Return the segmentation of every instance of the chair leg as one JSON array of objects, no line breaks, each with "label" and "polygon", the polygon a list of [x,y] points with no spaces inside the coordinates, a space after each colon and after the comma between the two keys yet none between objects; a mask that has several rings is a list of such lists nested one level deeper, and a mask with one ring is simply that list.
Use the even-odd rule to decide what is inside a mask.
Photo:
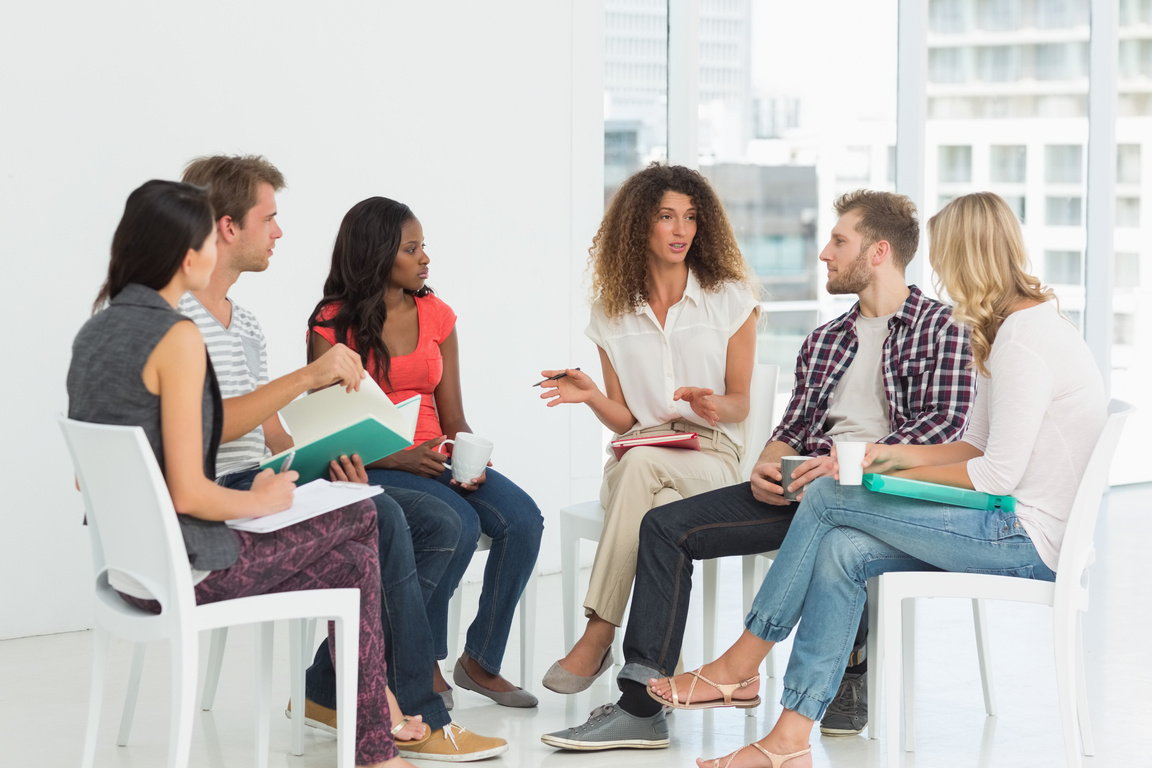
[{"label": "chair leg", "polygon": [[1083,613],[1077,610],[1076,627],[1076,650],[1075,654],[1076,668],[1077,710],[1081,739],[1082,750],[1085,756],[1091,756],[1095,754],[1089,707],[1088,708],[1087,688],[1084,659],[1083,640]]},{"label": "chair leg", "polygon": [[139,642],[134,644],[133,653],[129,677],[117,740],[118,746],[126,746],[128,741],[134,717],[138,696],[146,647],[145,643]]},{"label": "chair leg", "polygon": [[882,581],[878,599],[881,629],[884,646],[881,652],[884,659],[883,667],[886,726],[886,747],[888,768],[898,768],[901,759],[900,738],[902,685],[901,681],[903,650],[903,616],[902,601],[886,598]]},{"label": "chair leg", "polygon": [[[342,723],[357,724],[357,674],[359,659],[359,624],[347,622],[337,617],[335,625],[337,690],[338,709]],[[354,768],[355,746],[355,727],[341,727],[337,731],[338,768]]]},{"label": "chair leg", "polygon": [[985,708],[988,716],[995,716],[997,711],[990,655],[990,644],[988,638],[988,625],[984,599],[973,599],[972,604],[978,659],[983,689]]},{"label": "chair leg", "polygon": [[257,768],[267,768],[269,755],[271,690],[274,622],[268,621],[259,624],[256,634],[255,665],[255,734],[256,764]]},{"label": "chair leg", "polygon": [[204,683],[204,687],[201,699],[201,710],[210,711],[213,707],[222,665],[223,655],[227,641],[228,627],[221,627],[212,631],[211,635],[209,657]]},{"label": "chair leg", "polygon": [[100,720],[100,716],[107,662],[108,642],[108,634],[102,627],[98,626],[93,629],[93,663],[86,730],[81,764],[82,768],[92,768]]},{"label": "chair leg", "polygon": [[883,655],[884,645],[883,638],[884,626],[880,620],[878,608],[879,598],[878,578],[872,578],[867,583],[868,599],[865,608],[868,612],[868,630],[866,640],[868,716],[867,734],[869,739],[875,740],[879,735],[882,717],[895,716],[891,711],[882,711],[880,705],[880,691],[883,685],[883,674],[885,659]]},{"label": "chair leg", "polygon": [[907,599],[903,601],[902,618],[903,697],[904,705],[904,737],[905,751],[912,752],[915,748],[915,707],[914,703],[915,663],[915,599]]},{"label": "chair leg", "polygon": [[188,768],[193,721],[196,704],[196,694],[198,667],[198,633],[188,629],[170,640],[171,696],[169,754],[168,768]]},{"label": "chair leg", "polygon": [[303,754],[303,741],[305,698],[305,684],[304,673],[307,663],[309,647],[307,632],[313,620],[295,619],[289,621],[290,661],[290,699],[294,704],[291,711],[291,753],[298,756]]},{"label": "chair leg", "polygon": [[535,569],[530,576],[520,599],[520,637],[521,649],[520,672],[520,688],[528,689],[529,683],[532,679],[535,643],[536,608],[537,586],[537,576]]},{"label": "chair leg", "polygon": [[464,586],[463,581],[457,586],[449,602],[447,621],[447,661],[451,666],[458,658],[462,605],[462,594]]},{"label": "chair leg", "polygon": [[580,539],[576,534],[573,526],[562,515],[561,520],[561,557],[563,621],[564,655],[575,645],[575,628],[577,620],[577,589]]},{"label": "chair leg", "polygon": [[703,592],[702,596],[703,612],[703,655],[706,662],[715,660],[718,590],[718,559],[710,559],[703,562]]},{"label": "chair leg", "polygon": [[1077,620],[1076,612],[1067,610],[1061,611],[1059,605],[1053,609],[1054,648],[1058,702],[1064,739],[1066,759],[1070,768],[1081,764],[1079,746],[1077,742],[1078,719],[1077,714],[1077,701],[1078,697],[1076,688],[1077,666],[1075,655],[1077,648],[1076,636]]}]

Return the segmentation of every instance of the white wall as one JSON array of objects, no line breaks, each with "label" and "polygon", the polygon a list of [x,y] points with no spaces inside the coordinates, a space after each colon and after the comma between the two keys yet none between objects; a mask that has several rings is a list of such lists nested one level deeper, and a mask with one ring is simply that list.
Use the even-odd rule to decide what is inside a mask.
[{"label": "white wall", "polygon": [[[339,220],[352,203],[377,193],[408,202],[423,222],[432,263],[430,284],[458,313],[465,403],[472,427],[497,442],[494,463],[533,495],[550,523],[561,504],[596,494],[601,432],[585,409],[544,409],[531,385],[542,367],[597,366],[582,332],[587,317],[579,279],[602,208],[602,10],[599,2],[516,0],[423,3],[364,0],[324,8],[299,2],[161,4],[116,2],[12,5],[0,30],[0,242],[9,354],[3,378],[3,454],[0,463],[0,638],[68,630],[89,625],[88,545],[68,458],[53,417],[66,408],[65,378],[73,335],[86,318],[106,268],[110,240],[128,192],[149,178],[176,178],[187,160],[205,153],[262,153],[284,171],[290,187],[278,197],[283,236],[267,273],[242,277],[232,295],[258,314],[268,335],[273,376],[302,365],[305,320],[318,297]],[[540,567],[557,569],[556,526],[546,532]]]}]

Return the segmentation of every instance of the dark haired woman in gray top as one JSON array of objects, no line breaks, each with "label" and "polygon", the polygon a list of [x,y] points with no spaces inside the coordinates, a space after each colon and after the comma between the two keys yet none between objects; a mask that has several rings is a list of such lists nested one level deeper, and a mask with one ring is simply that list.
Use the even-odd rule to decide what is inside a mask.
[{"label": "dark haired woman in gray top", "polygon": [[[290,507],[296,472],[259,474],[248,492],[219,487],[212,481],[222,413],[219,391],[199,330],[174,308],[185,291],[205,288],[216,263],[216,234],[213,215],[205,190],[185,183],[149,180],[130,195],[113,241],[108,278],[97,299],[97,312],[77,334],[68,376],[69,416],[82,421],[141,426],[153,448],[180,520],[193,573],[198,604],[251,595],[307,589],[359,587],[361,596],[356,763],[361,766],[409,766],[398,754],[391,733],[380,613],[380,587],[375,506],[363,501],[270,534],[234,532],[223,525],[226,519],[267,515]],[[121,581],[114,584],[128,602],[157,613],[161,606],[138,584]]]}]

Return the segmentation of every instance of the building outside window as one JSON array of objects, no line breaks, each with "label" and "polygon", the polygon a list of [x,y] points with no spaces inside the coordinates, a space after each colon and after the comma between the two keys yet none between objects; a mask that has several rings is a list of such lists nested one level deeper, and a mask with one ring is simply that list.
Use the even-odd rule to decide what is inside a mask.
[{"label": "building outside window", "polygon": [[1022,145],[991,145],[989,149],[990,166],[989,170],[990,180],[996,183],[1023,184],[1026,180],[1027,158],[1027,147]]},{"label": "building outside window", "polygon": [[1050,184],[1080,184],[1083,179],[1083,146],[1078,145],[1050,145],[1045,147],[1045,181]]},{"label": "building outside window", "polygon": [[1083,222],[1082,213],[1082,198],[1077,196],[1048,196],[1045,200],[1045,222],[1048,226],[1077,227],[1081,226]]},{"label": "building outside window", "polygon": [[972,146],[939,146],[939,154],[938,176],[940,183],[970,183],[972,179]]},{"label": "building outside window", "polygon": [[1063,250],[1051,250],[1044,253],[1042,281],[1052,285],[1079,286],[1083,284],[1082,267],[1082,255],[1079,251]]}]

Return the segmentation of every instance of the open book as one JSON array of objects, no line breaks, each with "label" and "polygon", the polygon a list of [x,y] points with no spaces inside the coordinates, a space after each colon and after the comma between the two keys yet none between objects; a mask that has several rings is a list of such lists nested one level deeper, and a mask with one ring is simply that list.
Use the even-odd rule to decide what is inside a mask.
[{"label": "open book", "polygon": [[358,454],[365,465],[412,445],[421,396],[415,396],[395,405],[370,377],[362,380],[359,391],[347,392],[339,384],[294,400],[279,412],[293,438],[294,447],[261,461],[261,468],[270,467],[278,471],[289,454],[296,454],[289,468],[300,473],[299,484],[328,477],[328,463],[342,455]]}]

